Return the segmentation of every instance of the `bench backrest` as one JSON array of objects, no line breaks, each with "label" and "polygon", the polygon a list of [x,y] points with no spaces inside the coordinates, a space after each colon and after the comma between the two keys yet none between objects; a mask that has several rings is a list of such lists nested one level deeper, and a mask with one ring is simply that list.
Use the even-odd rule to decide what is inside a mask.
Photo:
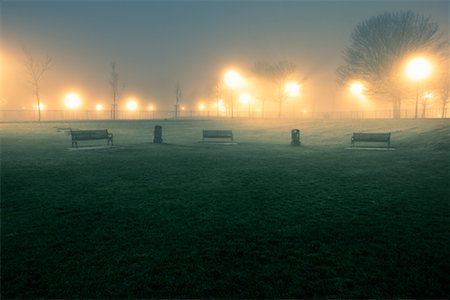
[{"label": "bench backrest", "polygon": [[203,137],[210,138],[232,138],[233,136],[233,134],[231,130],[203,130]]},{"label": "bench backrest", "polygon": [[373,141],[386,142],[390,141],[390,139],[391,133],[353,133],[353,137],[352,137],[354,141],[369,141],[367,142]]},{"label": "bench backrest", "polygon": [[100,139],[107,139],[108,137],[108,131],[106,130],[79,130],[75,131],[71,131],[72,139],[77,140],[81,140]]}]

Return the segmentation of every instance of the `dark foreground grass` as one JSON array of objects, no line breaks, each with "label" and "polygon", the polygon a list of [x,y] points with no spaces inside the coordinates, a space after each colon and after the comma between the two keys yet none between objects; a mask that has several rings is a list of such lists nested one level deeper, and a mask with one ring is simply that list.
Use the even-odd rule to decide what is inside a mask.
[{"label": "dark foreground grass", "polygon": [[[153,122],[126,123],[22,124],[3,124],[1,174],[1,298],[219,298],[392,298],[448,298],[450,294],[450,246],[449,169],[450,133],[448,121],[381,121],[277,123],[192,121],[180,122],[161,121],[166,145],[151,145]],[[116,149],[69,151],[69,137],[55,130],[59,127],[108,128],[115,134]],[[358,129],[369,131],[392,131],[394,151],[352,151],[343,149],[349,145],[350,133]],[[200,144],[201,128],[229,128],[235,131],[237,145]],[[289,129],[302,128],[304,146],[289,147]]]}]

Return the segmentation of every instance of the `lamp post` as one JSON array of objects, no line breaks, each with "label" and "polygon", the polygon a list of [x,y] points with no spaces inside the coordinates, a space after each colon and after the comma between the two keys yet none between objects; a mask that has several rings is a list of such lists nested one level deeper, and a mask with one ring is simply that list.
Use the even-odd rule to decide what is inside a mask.
[{"label": "lamp post", "polygon": [[[284,93],[286,96],[293,97],[298,97],[300,94],[301,85],[294,81],[289,81],[285,83],[284,88]],[[281,110],[280,108],[280,112],[281,114]],[[280,104],[281,106],[281,103]]]},{"label": "lamp post", "polygon": [[236,88],[242,84],[243,80],[239,73],[233,70],[231,70],[226,72],[224,77],[225,83],[230,89],[231,115],[232,119],[234,116],[234,104],[233,93],[233,89]]},{"label": "lamp post", "polygon": [[426,59],[422,57],[416,57],[409,62],[406,67],[406,73],[408,77],[412,80],[416,82],[416,88],[415,111],[415,117],[417,120],[418,114],[419,91],[420,81],[426,79],[431,73],[432,66],[430,62]]},{"label": "lamp post", "polygon": [[422,100],[422,114],[421,118],[425,118],[426,111],[426,107],[428,103],[431,99],[432,97],[432,93],[428,92],[424,94]]}]

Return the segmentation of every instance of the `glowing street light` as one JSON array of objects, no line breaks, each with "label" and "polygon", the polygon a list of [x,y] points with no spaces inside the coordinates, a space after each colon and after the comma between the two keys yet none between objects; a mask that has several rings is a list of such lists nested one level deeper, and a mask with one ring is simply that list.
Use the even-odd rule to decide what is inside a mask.
[{"label": "glowing street light", "polygon": [[200,111],[204,111],[206,108],[205,104],[201,103],[202,104],[198,104],[200,105],[198,106]]},{"label": "glowing street light", "polygon": [[426,78],[431,74],[432,66],[430,62],[426,59],[422,57],[418,57],[413,59],[407,64],[406,71],[407,76],[412,80],[417,81],[422,80]]},{"label": "glowing street light", "polygon": [[241,95],[240,93],[239,100],[240,102],[245,105],[248,105],[248,117],[250,117],[250,107],[251,97],[250,95],[246,93],[242,93]]},{"label": "glowing street light", "polygon": [[355,95],[360,96],[363,94],[364,89],[365,89],[363,84],[359,82],[353,82],[350,87],[351,93]]},{"label": "glowing street light", "polygon": [[95,108],[97,111],[102,111],[104,109],[103,105],[99,104],[97,104]]},{"label": "glowing street light", "polygon": [[42,102],[38,105],[36,105],[36,110],[44,110],[45,108],[45,106]]},{"label": "glowing street light", "polygon": [[239,95],[239,101],[243,104],[249,104],[251,100],[251,96],[250,95],[246,93],[243,93]]},{"label": "glowing street light", "polygon": [[416,97],[415,114],[415,118],[417,118],[418,114],[419,91],[419,82],[425,79],[430,75],[432,70],[432,66],[430,61],[422,57],[416,57],[410,61],[407,65],[405,70],[406,74],[411,80],[416,81]]},{"label": "glowing street light", "polygon": [[81,103],[81,99],[79,95],[75,93],[70,93],[65,96],[64,101],[65,105],[70,109],[75,109],[79,107]]},{"label": "glowing street light", "polygon": [[131,99],[127,102],[126,106],[128,110],[133,111],[137,109],[138,105],[136,101],[132,99]]},{"label": "glowing street light", "polygon": [[235,88],[241,86],[243,82],[243,79],[237,71],[231,70],[226,72],[224,78],[226,85],[232,88]]},{"label": "glowing street light", "polygon": [[284,87],[284,92],[288,95],[292,97],[295,97],[299,95],[300,91],[300,85],[297,83],[293,81],[289,81],[291,82],[287,82]]},{"label": "glowing street light", "polygon": [[224,77],[224,81],[225,83],[230,89],[231,116],[233,119],[234,113],[234,106],[233,93],[233,89],[238,87],[242,85],[243,83],[243,79],[237,71],[233,70],[230,70],[225,73]]}]

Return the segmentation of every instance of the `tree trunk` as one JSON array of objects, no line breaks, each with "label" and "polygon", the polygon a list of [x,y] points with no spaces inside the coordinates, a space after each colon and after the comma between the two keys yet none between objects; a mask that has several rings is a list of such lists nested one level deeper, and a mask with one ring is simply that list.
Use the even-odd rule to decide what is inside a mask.
[{"label": "tree trunk", "polygon": [[441,117],[443,118],[447,118],[446,117],[447,103],[449,102],[444,102],[442,108],[442,113]]},{"label": "tree trunk", "polygon": [[40,101],[39,92],[40,91],[36,90],[37,107],[38,113],[38,120],[40,123],[41,119],[41,105]]},{"label": "tree trunk", "polygon": [[396,119],[400,119],[401,117],[401,100],[399,96],[395,96],[394,98],[393,96],[393,118]]}]

